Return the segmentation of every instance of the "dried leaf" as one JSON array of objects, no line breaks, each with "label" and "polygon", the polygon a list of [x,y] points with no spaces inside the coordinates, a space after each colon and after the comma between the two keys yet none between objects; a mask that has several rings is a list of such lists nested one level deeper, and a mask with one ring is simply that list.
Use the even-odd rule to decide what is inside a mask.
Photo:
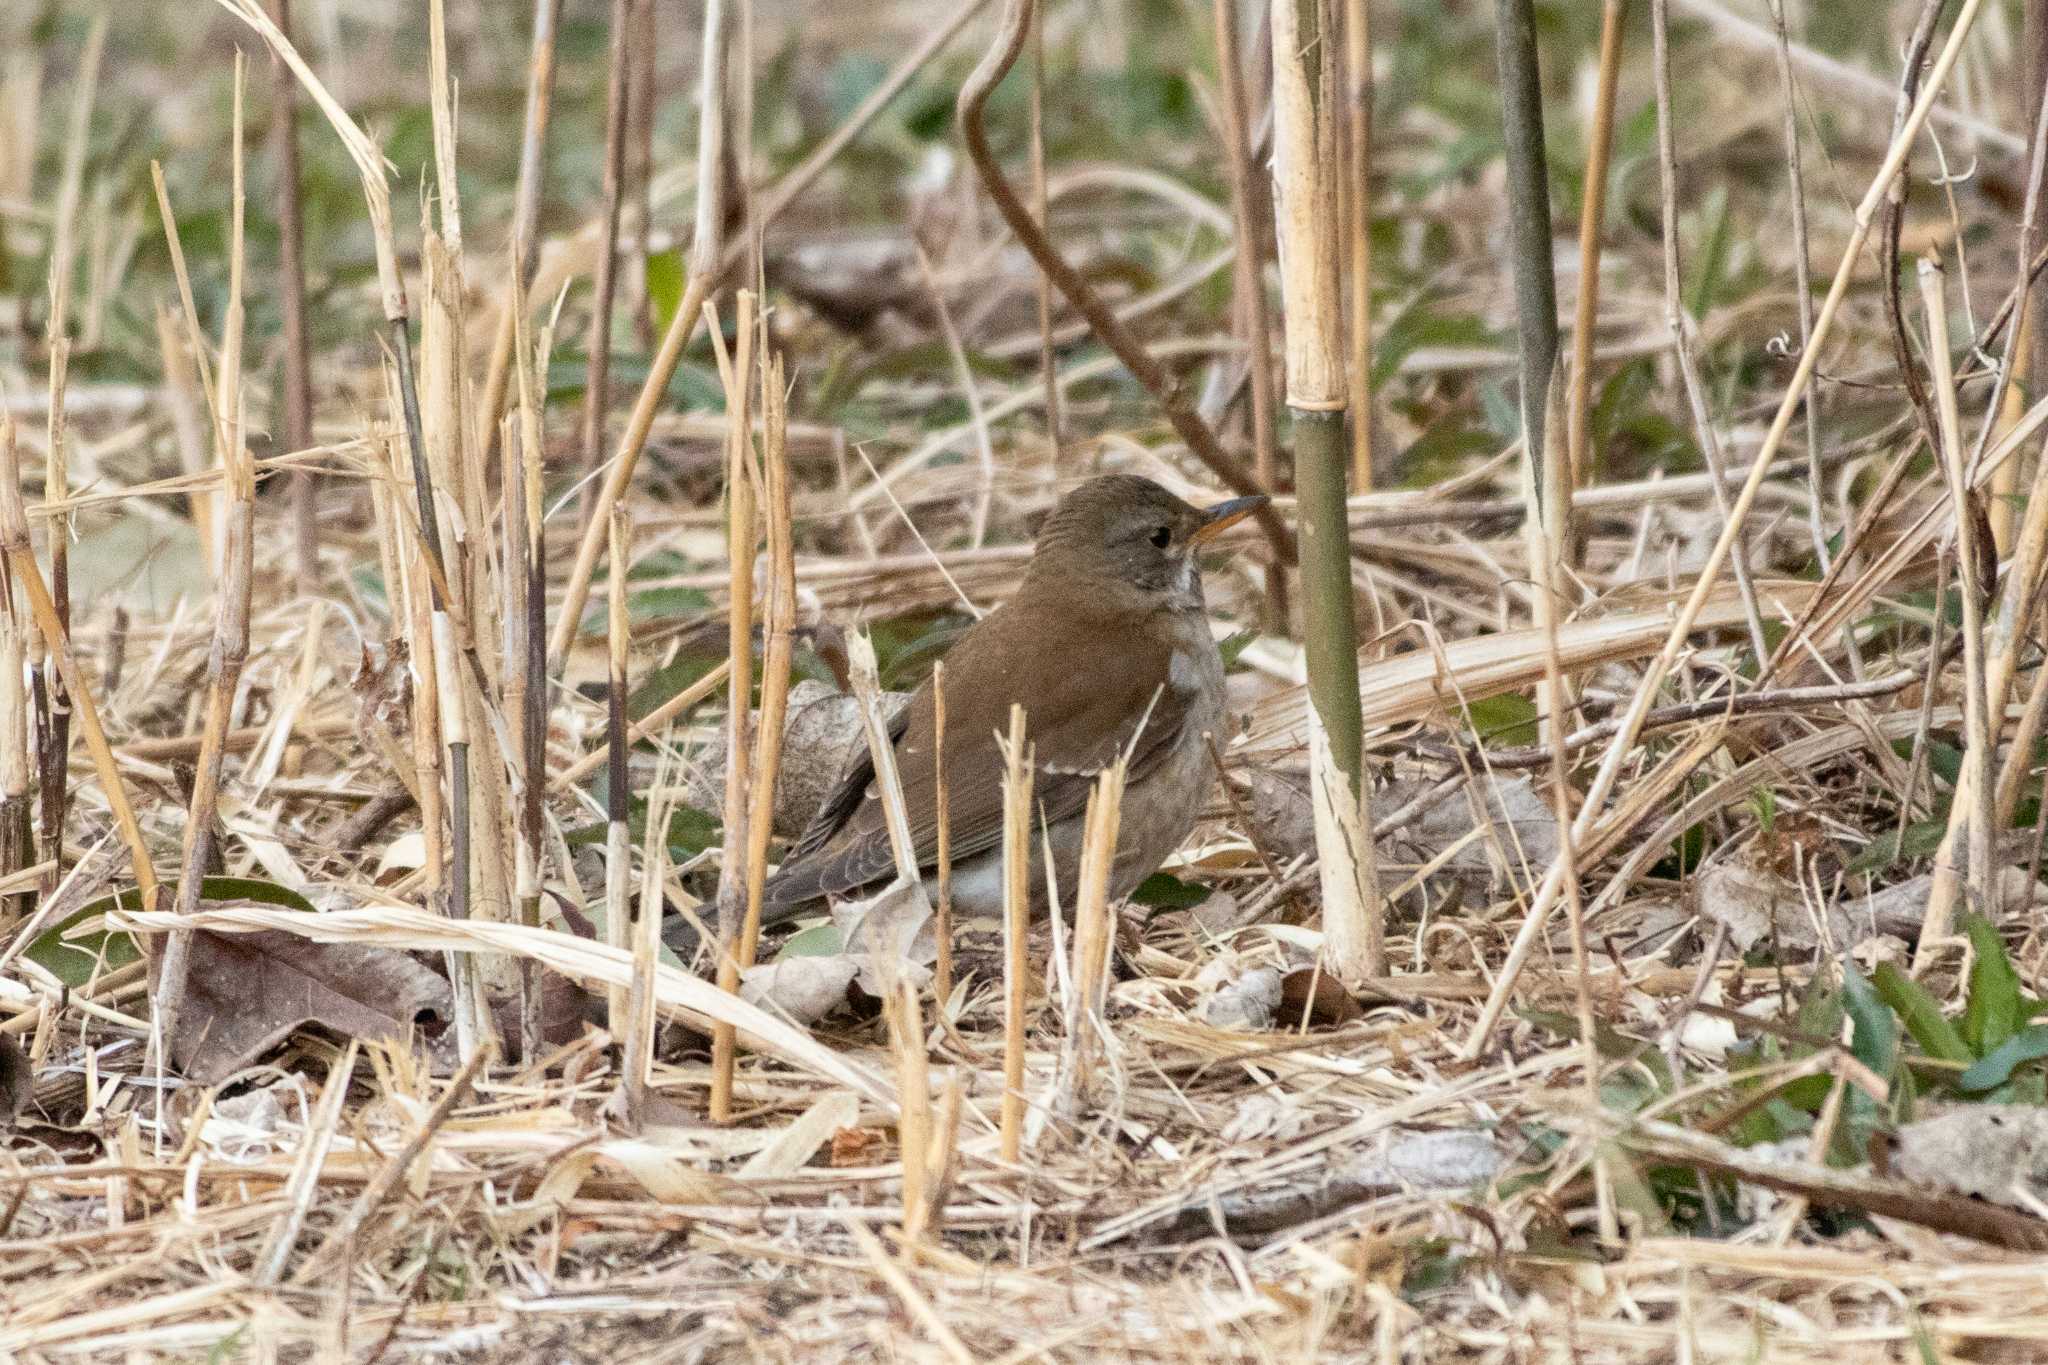
[{"label": "dried leaf", "polygon": [[2033,1197],[2035,1208],[2048,1192],[2048,1107],[1986,1104],[1968,1107],[1905,1125],[1896,1135],[1890,1159],[1893,1174],[1917,1184],[1970,1196],[2013,1207],[2029,1207],[2017,1190]]},{"label": "dried leaf", "polygon": [[201,930],[194,933],[187,1000],[177,1037],[171,1040],[173,1059],[186,1076],[205,1085],[224,1079],[309,1022],[360,1039],[405,1039],[423,1024],[444,1024],[453,1017],[448,982],[404,952],[362,945],[313,943],[289,933],[217,934]]},{"label": "dried leaf", "polygon": [[1288,972],[1282,980],[1279,1017],[1287,1027],[1299,1027],[1305,1011],[1310,1027],[1332,1027],[1363,1017],[1363,1009],[1330,972],[1304,967]]},{"label": "dried leaf", "polygon": [[859,970],[859,964],[848,955],[794,957],[748,968],[741,975],[741,997],[749,1003],[784,1015],[801,1026],[814,1023],[847,1004],[847,991]]}]

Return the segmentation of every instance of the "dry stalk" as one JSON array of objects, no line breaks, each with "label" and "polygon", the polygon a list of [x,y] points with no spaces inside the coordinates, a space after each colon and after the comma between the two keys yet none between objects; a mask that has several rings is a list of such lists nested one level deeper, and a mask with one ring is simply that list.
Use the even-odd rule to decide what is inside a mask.
[{"label": "dry stalk", "polygon": [[[736,299],[736,348],[729,361],[717,326],[711,326],[728,413],[726,453],[728,560],[728,637],[727,778],[723,812],[723,839],[717,897],[718,980],[721,990],[737,993],[741,964],[738,956],[748,902],[747,876],[752,785],[751,699],[752,691],[753,570],[758,534],[751,425],[755,331],[752,292],[741,290]],[[710,1115],[713,1122],[730,1122],[735,1035],[728,1026],[714,1032]],[[712,305],[703,309],[710,321]]]},{"label": "dry stalk", "polygon": [[[635,58],[630,45],[632,0],[612,0],[602,168],[603,204],[587,355],[586,381],[581,423],[581,446],[585,470],[594,472],[600,467],[609,401],[611,341],[618,259],[618,241],[625,151],[628,71]],[[589,484],[585,486],[585,508],[594,501]]]},{"label": "dry stalk", "polygon": [[[1251,397],[1251,419],[1255,476],[1265,488],[1279,488],[1275,457],[1274,402],[1271,356],[1271,326],[1263,273],[1266,256],[1263,212],[1258,199],[1251,150],[1236,0],[1212,0],[1219,75],[1220,129],[1228,171],[1233,235],[1238,246],[1233,259],[1233,289],[1245,344]],[[1048,377],[1046,393],[1050,402],[1057,389]]]},{"label": "dry stalk", "polygon": [[[2,579],[0,610],[0,878],[11,876],[35,862],[27,728],[26,655],[11,580]],[[33,909],[36,897],[28,891],[8,899],[6,912],[0,915],[0,923],[10,926]]]},{"label": "dry stalk", "polygon": [[864,628],[847,635],[846,648],[851,690],[859,703],[863,732],[874,773],[873,781],[882,806],[899,884],[919,885],[919,866],[888,727],[882,712],[878,667],[871,637]]},{"label": "dry stalk", "polygon": [[906,1245],[921,1242],[932,1207],[929,1198],[933,1136],[929,1071],[924,1028],[918,994],[909,980],[900,978],[886,1001],[890,1042],[896,1056],[899,1093],[898,1131],[901,1180],[902,1229]]},{"label": "dry stalk", "polygon": [[[290,451],[304,450],[313,444],[312,425],[313,403],[306,315],[303,214],[298,135],[298,85],[284,62],[272,53],[272,150],[277,177],[278,278],[283,350],[283,446]],[[297,574],[301,593],[314,592],[318,581],[320,533],[316,505],[316,474],[303,467],[292,475],[291,495]],[[278,31],[290,38],[290,0],[269,0]]]},{"label": "dry stalk", "polygon": [[[1586,164],[1579,223],[1579,278],[1575,303],[1567,426],[1569,488],[1575,491],[1594,480],[1587,430],[1593,360],[1594,335],[1598,319],[1601,259],[1609,161],[1612,149],[1614,112],[1627,0],[1604,0],[1592,121],[1587,133]],[[1561,549],[1572,555],[1576,536],[1571,536]]]},{"label": "dry stalk", "polygon": [[[1669,628],[1663,647],[1651,662],[1594,777],[1571,833],[1581,840],[1597,820],[1636,741],[1642,723],[1715,586],[1734,541],[1747,518],[1767,470],[1773,465],[1798,405],[1812,380],[1819,352],[1833,326],[1879,206],[1930,113],[1981,7],[1982,0],[1965,0],[1925,85],[1855,212],[1854,225],[1805,350],[1732,506],[1728,519]],[[1511,996],[1520,973],[1562,891],[1566,870],[1561,858],[1552,863],[1480,1013],[1460,1052],[1474,1058],[1484,1049]]]},{"label": "dry stalk", "polygon": [[1344,199],[1345,261],[1351,410],[1352,488],[1364,492],[1374,485],[1372,438],[1371,213],[1372,51],[1368,0],[1343,0],[1344,94],[1340,124],[1346,171],[1338,180]]},{"label": "dry stalk", "polygon": [[[82,50],[74,87],[52,227],[49,258],[48,403],[44,495],[47,502],[61,506],[70,496],[66,397],[78,206],[100,68],[112,11],[96,13]],[[43,860],[61,862],[62,832],[69,805],[69,766],[71,706],[64,678],[52,671],[47,657],[39,684],[38,730]],[[50,569],[49,588],[59,623],[70,633],[72,608],[69,580],[70,516],[59,512],[46,528]]]},{"label": "dry stalk", "polygon": [[[1028,109],[1031,204],[1034,219],[1043,231],[1050,233],[1049,205],[1044,142],[1044,101],[1045,67],[1043,11],[1033,13],[1031,28],[1032,59]],[[1046,396],[1044,417],[1049,457],[1055,470],[1059,469],[1062,444],[1062,423],[1053,320],[1054,303],[1052,281],[1040,271],[1034,289],[1039,337],[1039,372]]]},{"label": "dry stalk", "polygon": [[781,356],[772,354],[761,368],[763,516],[766,522],[768,546],[767,585],[768,599],[752,781],[752,806],[749,812],[746,871],[746,915],[739,934],[738,963],[741,970],[753,964],[757,950],[787,706],[793,658],[796,615],[795,566],[787,444],[786,394]]},{"label": "dry stalk", "polygon": [[[1797,296],[1801,351],[1810,346],[1813,323],[1808,236],[1796,90],[1783,0],[1769,0],[1776,38],[1791,207],[1795,292]],[[1815,490],[1821,488],[1819,407],[1822,391],[1817,384],[1805,399],[1805,420],[1809,485]],[[1824,572],[1831,566],[1831,554],[1823,521],[1819,497],[1810,504],[1809,527],[1818,564]],[[1860,664],[1852,637],[1845,637],[1853,664]]]},{"label": "dry stalk", "polygon": [[1964,659],[1964,752],[1949,824],[1949,835],[1938,857],[1916,952],[1916,965],[1925,965],[1950,930],[1959,878],[1952,851],[1958,825],[1967,828],[1969,857],[1968,877],[1971,902],[1980,913],[1992,913],[1989,891],[1998,873],[1992,864],[1993,814],[1992,764],[1996,733],[1988,714],[1984,607],[1987,589],[1982,556],[1996,552],[1978,542],[1980,531],[1964,449],[1951,359],[1943,270],[1936,259],[1922,258],[1918,274],[1928,330],[1927,354],[1940,438],[1939,453],[1953,515]]},{"label": "dry stalk", "polygon": [[1094,1071],[1108,1028],[1103,1013],[1106,997],[1110,949],[1114,934],[1114,919],[1107,888],[1114,862],[1125,776],[1125,761],[1122,757],[1099,774],[1084,817],[1084,840],[1076,888],[1072,953],[1073,1007],[1068,1019],[1066,1092],[1059,1107],[1062,1113],[1073,1113],[1090,1102],[1094,1091]]},{"label": "dry stalk", "polygon": [[[1657,99],[1665,322],[1670,334],[1697,442],[1712,475],[1712,487],[1717,510],[1725,522],[1729,515],[1722,448],[1706,399],[1695,351],[1696,337],[1683,301],[1680,282],[1680,247],[1678,239],[1677,169],[1667,34],[1668,0],[1652,0],[1653,61]],[[1759,661],[1768,655],[1761,611],[1757,604],[1743,540],[1738,533],[1728,556],[1745,605],[1752,648]]]},{"label": "dry stalk", "polygon": [[1335,167],[1335,52],[1321,31],[1317,6],[1273,0],[1274,184],[1286,336],[1286,400],[1292,416],[1300,516],[1315,826],[1323,900],[1325,965],[1346,985],[1385,973],[1376,858],[1370,839],[1369,784],[1362,779],[1362,722],[1358,687],[1355,605],[1346,514],[1345,416],[1349,383],[1342,327],[1343,301],[1338,277]]},{"label": "dry stalk", "polygon": [[484,441],[484,458],[488,460],[504,403],[508,371],[512,369],[518,333],[526,315],[526,292],[537,262],[539,208],[544,188],[547,138],[555,81],[555,40],[561,0],[533,0],[532,32],[518,170],[508,239],[514,244],[513,268],[508,278],[487,363],[485,383],[477,414]]},{"label": "dry stalk", "polygon": [[936,860],[935,869],[935,929],[936,952],[933,989],[942,1014],[952,994],[953,983],[951,822],[945,751],[946,719],[944,684],[944,664],[941,660],[934,663],[932,675],[934,710],[934,787]]},{"label": "dry stalk", "polygon": [[[1092,331],[1146,390],[1193,454],[1232,490],[1249,495],[1265,491],[1258,479],[1223,448],[1178,377],[1166,370],[1043,233],[997,163],[987,139],[983,116],[988,98],[1018,58],[1030,30],[1036,0],[1007,0],[1002,29],[958,95],[957,116],[969,153],[984,187],[1011,231],[1072,306],[1083,315]],[[1268,507],[1257,516],[1282,563],[1295,562],[1295,538]]]},{"label": "dry stalk", "polygon": [[[1538,584],[1534,597],[1535,626],[1544,633],[1543,676],[1539,693],[1548,749],[1552,805],[1559,838],[1559,858],[1566,866],[1565,892],[1571,941],[1577,1019],[1586,1103],[1597,1113],[1603,1106],[1600,1087],[1601,1066],[1589,986],[1590,972],[1578,851],[1573,839],[1570,781],[1564,742],[1568,697],[1557,639],[1563,578],[1557,567],[1564,548],[1550,539],[1557,528],[1552,518],[1531,514],[1523,522],[1530,577]],[[1545,410],[1547,429],[1545,447],[1554,455],[1540,469],[1554,481],[1546,492],[1555,499],[1565,493],[1556,480],[1570,476],[1570,460],[1556,457],[1567,449],[1565,376],[1554,371]],[[1593,1162],[1601,1238],[1611,1243],[1619,1240],[1608,1167],[1596,1146]],[[1522,465],[1531,510],[1543,505],[1534,488],[1539,470],[1526,451]]]},{"label": "dry stalk", "polygon": [[[671,778],[673,748],[664,747],[647,807],[640,892],[627,944],[633,962],[622,1022],[614,1030],[615,1036],[623,1029],[623,1053],[621,1061],[621,1093],[626,1121],[636,1131],[648,1124],[650,1112],[649,1093],[658,1021],[655,990],[655,973],[660,947],[660,929],[668,871],[668,827],[676,802],[676,787]],[[624,563],[622,543],[612,562],[616,565]]]},{"label": "dry stalk", "polygon": [[[631,866],[626,702],[628,695],[628,651],[630,628],[626,607],[626,582],[629,569],[630,528],[627,510],[615,506],[608,519],[610,557],[607,587],[608,692],[609,748],[605,942],[625,951],[629,937]],[[626,1037],[626,987],[616,986],[607,991],[608,1028],[615,1039]]]},{"label": "dry stalk", "polygon": [[[201,742],[183,836],[176,910],[186,917],[198,911],[218,811],[223,749],[249,645],[255,503],[254,471],[244,441],[242,384],[244,332],[243,289],[245,279],[243,101],[246,59],[236,53],[233,103],[230,273],[221,352],[217,459],[228,493],[213,635],[208,658],[208,692]],[[162,1068],[177,1044],[190,962],[191,934],[174,932],[165,943],[157,975],[153,1039]]]},{"label": "dry stalk", "polygon": [[1027,959],[1030,907],[1030,857],[1034,760],[1026,740],[1026,718],[1022,705],[1012,704],[1005,753],[1007,761],[1004,790],[1004,1085],[1000,1116],[1000,1154],[1006,1164],[1020,1161],[1025,1098],[1024,1089]]},{"label": "dry stalk", "polygon": [[322,1170],[331,1146],[341,1127],[341,1111],[353,1079],[359,1052],[358,1040],[350,1038],[339,1061],[331,1066],[319,1098],[307,1117],[306,1136],[284,1191],[289,1203],[287,1214],[274,1224],[255,1260],[254,1281],[263,1286],[277,1286],[319,1189]]},{"label": "dry stalk", "polygon": [[120,777],[117,762],[89,689],[84,685],[71,644],[36,561],[30,541],[21,490],[19,455],[12,416],[0,405],[0,545],[36,623],[49,656],[66,685],[107,800],[129,855],[142,906],[155,909],[158,883],[144,838]]},{"label": "dry stalk", "polygon": [[689,274],[676,312],[667,328],[613,456],[609,472],[591,509],[565,589],[548,655],[560,665],[575,637],[604,539],[609,512],[630,483],[656,414],[664,402],[668,384],[701,317],[721,269],[727,44],[725,0],[707,0],[704,8],[695,231]]},{"label": "dry stalk", "polygon": [[[505,670],[504,711],[515,733],[520,795],[515,880],[521,922],[532,928],[540,925],[546,776],[547,680],[545,669],[545,540],[543,530],[543,440],[536,374],[544,367],[549,341],[532,350],[523,312],[514,312],[519,436],[516,456],[508,443],[500,480],[504,509]],[[542,1037],[540,986],[530,962],[522,962],[522,1062],[530,1064],[538,1054]]]}]

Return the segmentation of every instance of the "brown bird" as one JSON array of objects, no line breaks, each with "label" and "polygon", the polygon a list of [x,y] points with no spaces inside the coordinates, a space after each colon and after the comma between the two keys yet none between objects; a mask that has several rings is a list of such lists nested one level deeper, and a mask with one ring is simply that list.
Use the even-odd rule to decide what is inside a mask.
[{"label": "brown bird", "polygon": [[[1190,832],[1214,777],[1208,736],[1223,737],[1224,667],[1207,622],[1196,552],[1218,533],[1262,507],[1265,497],[1238,498],[1198,510],[1147,478],[1108,475],[1073,488],[1043,523],[1022,585],[1014,598],[972,627],[945,657],[945,767],[954,906],[966,916],[996,913],[1002,905],[1003,754],[995,736],[1008,731],[1011,703],[1023,705],[1034,762],[1033,911],[1047,908],[1042,852],[1049,837],[1061,903],[1073,904],[1088,795],[1097,773],[1124,751],[1131,753],[1109,895],[1126,897]],[[785,921],[825,896],[862,896],[894,879],[895,866],[870,756],[863,748],[764,891],[764,924]],[[934,694],[928,681],[895,718],[890,735],[916,857],[929,889],[938,862]]]}]

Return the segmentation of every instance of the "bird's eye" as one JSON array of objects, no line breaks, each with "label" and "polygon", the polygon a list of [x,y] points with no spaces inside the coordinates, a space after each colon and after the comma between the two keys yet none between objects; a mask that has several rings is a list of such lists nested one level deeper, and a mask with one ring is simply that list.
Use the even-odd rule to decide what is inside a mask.
[{"label": "bird's eye", "polygon": [[1167,548],[1171,540],[1171,529],[1167,526],[1160,526],[1153,531],[1149,537],[1150,543],[1154,546],[1161,549]]}]

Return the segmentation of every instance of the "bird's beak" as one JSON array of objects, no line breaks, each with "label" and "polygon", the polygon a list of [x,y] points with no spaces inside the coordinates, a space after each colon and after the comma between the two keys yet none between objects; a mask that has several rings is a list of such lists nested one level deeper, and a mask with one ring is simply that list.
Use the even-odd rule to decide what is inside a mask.
[{"label": "bird's beak", "polygon": [[1190,537],[1190,544],[1200,546],[1215,539],[1220,533],[1266,506],[1270,499],[1262,494],[1228,500],[1203,509],[1201,523]]}]

